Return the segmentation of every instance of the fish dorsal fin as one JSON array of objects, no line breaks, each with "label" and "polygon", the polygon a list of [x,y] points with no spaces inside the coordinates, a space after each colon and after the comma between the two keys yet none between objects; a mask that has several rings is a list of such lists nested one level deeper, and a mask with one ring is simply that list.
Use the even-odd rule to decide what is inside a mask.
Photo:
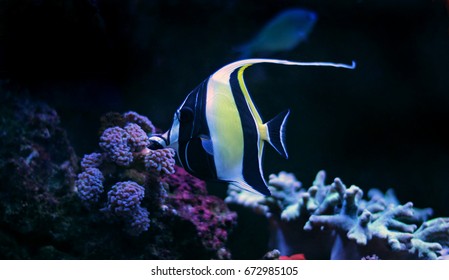
[{"label": "fish dorsal fin", "polygon": [[286,110],[287,111],[282,112],[269,121],[267,123],[268,137],[268,141],[275,150],[285,158],[287,159],[288,155],[285,142],[286,142],[286,124],[290,111]]},{"label": "fish dorsal fin", "polygon": [[[238,70],[238,79],[242,92],[247,96],[247,100],[252,114],[257,123],[262,124],[262,121],[258,113],[250,99],[249,94],[246,88],[243,77],[243,73],[250,65],[261,63],[268,63],[288,65],[305,66],[334,67],[338,68],[355,69],[355,62],[353,61],[351,65],[326,62],[299,62],[286,60],[255,58],[253,59],[245,59],[234,62],[223,67],[210,76],[209,83],[224,84],[229,85],[231,76],[234,71]],[[289,111],[285,111],[267,123],[268,133],[268,141],[283,157],[287,158],[288,156],[285,144],[285,126],[286,120],[289,114]]]},{"label": "fish dorsal fin", "polygon": [[210,79],[216,82],[220,82],[229,83],[231,73],[238,69],[242,67],[248,67],[254,64],[263,63],[268,63],[288,65],[305,66],[316,66],[333,67],[351,69],[355,69],[355,63],[353,60],[352,65],[326,62],[298,62],[286,60],[271,59],[257,58],[247,59],[237,61],[229,64],[223,67],[211,75]]}]

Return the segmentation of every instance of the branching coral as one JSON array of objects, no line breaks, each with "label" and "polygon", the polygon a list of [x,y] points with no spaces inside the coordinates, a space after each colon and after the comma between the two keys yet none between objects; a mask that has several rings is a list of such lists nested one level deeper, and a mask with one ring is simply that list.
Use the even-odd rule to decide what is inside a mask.
[{"label": "branching coral", "polygon": [[[328,251],[327,258],[336,259],[357,259],[374,254],[383,259],[435,259],[442,255],[442,249],[447,248],[449,235],[447,218],[441,218],[424,222],[433,214],[431,209],[416,209],[411,202],[400,205],[391,189],[384,196],[379,190],[373,189],[368,192],[369,201],[362,200],[363,192],[358,186],[346,187],[340,179],[336,178],[331,185],[325,185],[325,171],[319,171],[312,187],[306,190],[301,188],[301,184],[297,182],[293,174],[282,172],[277,175],[271,175],[269,185],[273,195],[269,197],[263,197],[229,187],[226,203],[237,203],[251,208],[258,213],[262,213],[271,220],[271,225],[275,227],[272,234],[272,247],[280,249],[282,254],[290,254],[301,250],[307,255],[313,253],[308,245],[314,241],[312,236],[304,234],[311,231],[315,235],[324,237],[332,245],[328,248],[323,247],[326,242],[316,245]],[[326,258],[324,254],[315,257]]]},{"label": "branching coral", "polygon": [[270,175],[269,188],[272,196],[264,196],[258,193],[247,192],[233,185],[229,185],[228,190],[228,195],[225,200],[225,202],[239,204],[252,209],[257,213],[262,214],[269,218],[273,215],[277,215],[281,212],[280,216],[285,216],[287,219],[294,218],[289,215],[295,216],[297,214],[295,213],[288,214],[295,211],[291,209],[296,208],[296,202],[301,199],[302,195],[304,194],[304,190],[301,188],[301,184],[292,173],[280,172],[278,176],[274,175],[275,174]]},{"label": "branching coral", "polygon": [[437,218],[425,222],[413,233],[413,237],[411,241],[412,245],[411,252],[418,255],[419,258],[428,259],[444,258],[448,256],[449,242],[449,218]]}]

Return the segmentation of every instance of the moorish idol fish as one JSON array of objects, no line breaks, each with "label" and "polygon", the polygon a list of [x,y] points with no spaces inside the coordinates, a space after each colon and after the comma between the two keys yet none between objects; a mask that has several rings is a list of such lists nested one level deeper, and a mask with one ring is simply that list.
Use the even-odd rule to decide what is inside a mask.
[{"label": "moorish idol fish", "polygon": [[244,72],[249,66],[259,63],[271,63],[288,65],[311,66],[327,66],[353,69],[356,65],[349,65],[329,63],[308,63],[271,59],[247,59],[234,62],[223,67],[213,74],[192,91],[188,95],[174,115],[172,126],[167,132],[162,135],[150,137],[151,142],[159,147],[171,147],[176,150],[179,161],[188,172],[201,179],[213,179],[229,183],[252,192],[256,191],[264,195],[271,195],[262,171],[262,158],[265,141],[284,157],[288,157],[285,141],[286,124],[289,114],[289,110],[284,111],[266,123],[263,122],[250,96],[243,77]]}]

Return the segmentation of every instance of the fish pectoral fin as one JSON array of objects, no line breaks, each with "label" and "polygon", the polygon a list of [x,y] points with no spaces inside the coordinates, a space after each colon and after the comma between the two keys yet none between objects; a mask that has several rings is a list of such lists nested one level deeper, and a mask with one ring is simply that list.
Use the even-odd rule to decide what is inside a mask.
[{"label": "fish pectoral fin", "polygon": [[209,155],[213,155],[213,144],[211,139],[203,138],[199,138],[201,139],[201,143],[203,148]]},{"label": "fish pectoral fin", "polygon": [[285,158],[288,158],[288,154],[286,148],[286,124],[290,111],[286,110],[287,111],[282,112],[275,117],[266,124],[268,132],[268,138],[267,140],[275,150]]}]

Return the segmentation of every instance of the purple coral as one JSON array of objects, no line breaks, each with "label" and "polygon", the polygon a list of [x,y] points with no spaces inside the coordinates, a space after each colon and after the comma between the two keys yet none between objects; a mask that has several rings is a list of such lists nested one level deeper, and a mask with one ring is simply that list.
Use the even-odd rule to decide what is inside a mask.
[{"label": "purple coral", "polygon": [[133,152],[138,152],[142,150],[148,146],[149,144],[149,140],[147,135],[143,129],[138,125],[134,123],[128,123],[124,128],[124,129],[129,135],[129,139],[128,137],[129,144]]},{"label": "purple coral", "polygon": [[80,166],[81,164],[82,169],[85,170],[88,168],[97,168],[102,164],[103,160],[103,155],[99,153],[92,153],[90,154],[86,154],[81,161]]},{"label": "purple coral", "polygon": [[84,201],[89,202],[97,202],[101,194],[104,190],[103,183],[104,177],[100,170],[96,168],[87,168],[85,171],[79,174],[77,179],[75,182],[75,186],[78,192],[79,197]]},{"label": "purple coral", "polygon": [[[147,187],[150,182],[158,181],[157,176],[173,173],[174,153],[170,148],[154,152],[147,148],[149,144],[148,134],[155,132],[155,128],[149,119],[134,112],[129,112],[124,114],[111,113],[102,118],[103,126],[99,144],[103,153],[92,153],[84,156],[81,162],[81,167],[86,172],[80,173],[78,182],[79,196],[84,200],[98,201],[103,190],[103,175],[108,178],[108,182],[121,181],[112,186],[107,193],[107,200],[102,210],[124,222],[126,231],[132,235],[138,235],[144,231],[148,230],[150,224],[149,213],[146,208],[141,207],[141,203],[144,197],[145,189],[141,184]],[[154,194],[154,201],[159,202],[164,194]],[[157,172],[147,172],[145,165],[149,166]]]},{"label": "purple coral", "polygon": [[108,193],[108,209],[119,215],[127,215],[131,212],[135,210],[140,204],[144,196],[144,188],[136,183],[132,181],[128,181],[124,182],[119,182],[114,185]]},{"label": "purple coral", "polygon": [[[110,218],[123,228],[124,232],[133,236],[137,236],[150,229],[150,223],[154,222],[155,231],[147,234],[153,234],[163,228],[168,228],[167,238],[172,239],[171,231],[176,231],[185,224],[177,222],[182,221],[189,223],[196,229],[188,234],[194,235],[185,237],[187,242],[197,245],[201,244],[205,252],[221,258],[230,257],[229,253],[225,247],[229,232],[236,223],[236,213],[229,211],[223,200],[217,197],[208,195],[205,182],[193,177],[183,169],[175,166],[175,151],[170,148],[150,150],[148,135],[155,132],[155,128],[148,119],[132,111],[125,114],[109,114],[107,118],[103,118],[102,134],[100,140],[101,153],[93,153],[85,156],[81,163],[83,169],[94,168],[107,179],[105,186],[106,190],[102,196],[103,204],[100,209],[104,216]],[[155,217],[154,221],[150,221],[150,213]],[[151,193],[151,195],[145,197],[145,193]]]},{"label": "purple coral", "polygon": [[106,153],[113,162],[120,166],[129,166],[133,160],[133,155],[131,151],[131,148],[128,143],[130,136],[125,130],[119,127],[110,127],[105,130],[101,136],[99,145]]},{"label": "purple coral", "polygon": [[[112,162],[113,162],[120,166],[127,167],[133,162],[135,158],[143,156],[149,151],[147,148],[149,141],[147,134],[137,123],[127,123],[124,128],[117,126],[115,126],[105,129],[100,138],[100,146],[106,153]],[[165,156],[166,152],[161,152],[155,157],[161,156]],[[164,158],[159,161],[164,162]]]},{"label": "purple coral", "polygon": [[131,111],[127,112],[123,116],[125,120],[126,121],[130,123],[134,123],[138,125],[146,132],[150,134],[154,134],[156,130],[154,126],[150,120],[146,117],[138,114],[138,113]]},{"label": "purple coral", "polygon": [[163,148],[165,149],[153,150],[148,150],[148,152],[145,156],[144,160],[145,166],[150,172],[154,172],[162,175],[166,175],[175,173],[174,164],[175,166],[175,158],[174,160],[175,153],[173,149],[169,148]]},{"label": "purple coral", "polygon": [[136,236],[140,235],[143,232],[148,230],[150,226],[150,224],[149,213],[147,209],[139,206],[133,211],[132,215],[128,221],[126,232],[131,235]]},{"label": "purple coral", "polygon": [[112,212],[126,222],[126,232],[131,235],[136,236],[140,235],[143,231],[147,231],[150,224],[149,213],[146,208],[140,206],[141,202],[144,197],[145,188],[132,181],[128,181],[124,182],[119,182],[114,185],[108,193],[108,197],[107,208]]}]

